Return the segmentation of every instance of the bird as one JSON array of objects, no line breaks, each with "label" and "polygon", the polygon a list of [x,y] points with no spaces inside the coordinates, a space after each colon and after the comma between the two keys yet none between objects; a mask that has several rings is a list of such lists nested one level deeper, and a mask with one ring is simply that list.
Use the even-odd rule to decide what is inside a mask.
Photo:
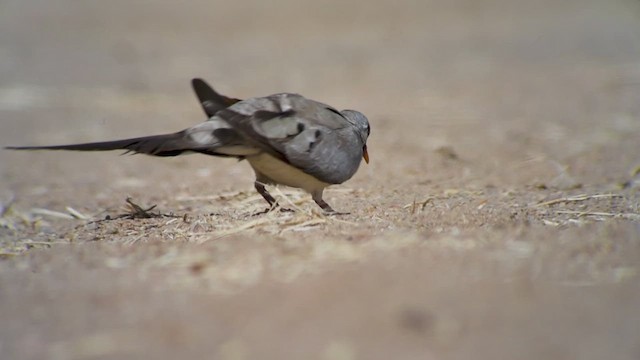
[{"label": "bird", "polygon": [[32,146],[9,146],[4,148],[12,150],[62,150],[95,151],[123,150],[127,153],[143,154],[161,157],[168,157],[191,153],[234,158],[247,161],[255,173],[254,187],[270,206],[268,210],[280,206],[270,193],[264,185],[283,185],[301,189],[309,193],[316,204],[327,214],[339,214],[322,198],[325,187],[347,181],[356,173],[362,160],[369,164],[367,141],[370,134],[370,125],[366,115],[354,110],[338,110],[326,104],[306,98],[296,93],[279,93],[267,96],[244,99],[231,98],[217,93],[206,81],[195,77],[190,83],[207,118],[204,122],[174,133],[100,142],[60,145]]}]

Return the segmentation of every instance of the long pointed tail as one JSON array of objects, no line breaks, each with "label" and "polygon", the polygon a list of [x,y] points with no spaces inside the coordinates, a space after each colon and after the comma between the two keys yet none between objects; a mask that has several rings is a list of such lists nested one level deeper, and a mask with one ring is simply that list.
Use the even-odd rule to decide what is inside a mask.
[{"label": "long pointed tail", "polygon": [[[100,142],[45,146],[9,146],[4,149],[17,150],[60,150],[93,151],[126,150],[126,153],[140,153],[157,156],[175,156],[187,152],[197,152],[210,155],[219,156],[243,157],[241,155],[218,152],[218,148],[223,145],[237,145],[238,135],[223,124],[220,129],[213,125],[212,120],[177,133]],[[242,100],[227,97],[218,93],[203,80],[196,78],[192,80],[192,86],[201,104],[204,111],[210,119],[218,112]]]},{"label": "long pointed tail", "polygon": [[140,153],[157,156],[175,156],[189,150],[192,144],[187,141],[181,131],[179,133],[142,137],[111,141],[87,143],[62,145],[44,146],[10,146],[4,148],[12,150],[62,150],[93,151],[126,150],[126,152]]}]

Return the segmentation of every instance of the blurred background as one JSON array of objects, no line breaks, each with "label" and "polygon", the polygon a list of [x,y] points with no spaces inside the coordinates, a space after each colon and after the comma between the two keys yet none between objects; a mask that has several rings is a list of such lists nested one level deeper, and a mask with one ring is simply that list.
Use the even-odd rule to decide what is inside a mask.
[{"label": "blurred background", "polygon": [[[481,145],[506,154],[526,141],[528,153],[513,159],[551,156],[562,162],[606,141],[611,132],[635,130],[640,71],[640,4],[633,0],[515,1],[305,1],[192,1],[186,4],[164,1],[3,1],[0,6],[0,143],[5,144],[41,144],[91,140],[174,131],[204,120],[189,87],[190,78],[203,77],[222,93],[243,98],[281,92],[296,92],[341,108],[355,108],[368,114],[373,124],[372,153],[388,144],[413,153],[452,145],[473,162],[483,159],[474,149]],[[499,161],[486,170],[514,182],[537,176],[538,172],[513,179],[513,171],[500,172]],[[375,161],[371,171],[383,171]],[[606,177],[609,170],[592,175]],[[391,166],[390,173],[405,170]],[[602,107],[603,98],[614,100]],[[576,164],[578,172],[585,164]]]},{"label": "blurred background", "polygon": [[[0,200],[26,215],[10,223],[0,215],[0,244],[24,247],[0,257],[0,358],[28,359],[195,358],[246,359],[312,358],[317,359],[568,359],[639,358],[638,225],[640,169],[640,1],[634,0],[277,0],[273,1],[59,0],[0,0],[0,145],[40,145],[106,140],[176,131],[206,120],[189,86],[193,77],[203,77],[221,93],[240,99],[292,91],[336,107],[364,111],[373,126],[368,148],[372,161],[345,184],[327,192],[329,204],[352,215],[299,232],[251,228],[220,239],[215,232],[257,221],[221,194],[252,193],[252,172],[246,164],[199,156],[163,159],[95,154],[0,151]],[[32,209],[66,210],[67,206],[97,217],[116,212],[126,196],[198,220],[190,224],[162,220],[107,222],[99,226],[68,218],[37,218]],[[556,213],[539,203],[564,196],[612,193],[616,196],[574,201]],[[578,215],[587,210],[601,213],[601,218]]]}]

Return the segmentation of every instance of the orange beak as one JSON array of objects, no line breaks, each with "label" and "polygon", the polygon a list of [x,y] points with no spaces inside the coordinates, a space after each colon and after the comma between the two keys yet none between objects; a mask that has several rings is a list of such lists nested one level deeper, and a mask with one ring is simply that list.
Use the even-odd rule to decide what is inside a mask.
[{"label": "orange beak", "polygon": [[369,157],[367,149],[367,147],[368,146],[364,145],[363,150],[363,158],[368,165],[369,162]]}]

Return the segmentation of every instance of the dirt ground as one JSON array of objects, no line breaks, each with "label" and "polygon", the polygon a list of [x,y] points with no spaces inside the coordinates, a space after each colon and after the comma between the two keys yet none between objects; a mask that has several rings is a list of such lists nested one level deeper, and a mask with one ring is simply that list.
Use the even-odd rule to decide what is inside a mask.
[{"label": "dirt ground", "polygon": [[[252,188],[253,175],[247,163],[196,155],[168,159],[101,153],[0,151],[0,358],[5,359],[394,359],[640,359],[640,1],[465,0],[451,1],[195,1],[187,3],[168,1],[5,1],[0,3],[0,145],[56,144],[114,139],[176,131],[205,120],[188,84],[192,77],[203,77],[224,94],[243,98],[287,91],[367,114],[373,127],[369,145],[371,160],[349,182],[328,189],[326,201],[350,215],[324,217],[306,194],[285,187],[273,190],[295,212],[254,215],[267,206]],[[128,219],[127,197],[158,217]]]}]

